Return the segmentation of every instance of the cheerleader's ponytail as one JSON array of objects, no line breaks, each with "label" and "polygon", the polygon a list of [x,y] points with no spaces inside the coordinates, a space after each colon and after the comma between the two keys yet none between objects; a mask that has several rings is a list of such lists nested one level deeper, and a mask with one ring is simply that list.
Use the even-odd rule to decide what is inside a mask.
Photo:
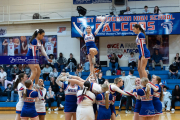
[{"label": "cheerleader's ponytail", "polygon": [[[28,79],[30,80],[26,80],[25,83],[26,88],[30,88],[31,85],[33,85],[32,80]],[[27,96],[27,90],[25,88],[23,91],[23,98],[25,99]]]},{"label": "cheerleader's ponytail", "polygon": [[89,81],[85,81],[84,84],[82,93],[79,99],[78,98],[77,104],[79,104],[83,101],[84,97],[86,94],[86,93],[90,88],[91,87],[91,83]]},{"label": "cheerleader's ponytail", "polygon": [[102,87],[103,92],[105,92],[105,106],[107,110],[109,107],[109,90],[108,92],[109,86],[107,84],[103,84]]}]

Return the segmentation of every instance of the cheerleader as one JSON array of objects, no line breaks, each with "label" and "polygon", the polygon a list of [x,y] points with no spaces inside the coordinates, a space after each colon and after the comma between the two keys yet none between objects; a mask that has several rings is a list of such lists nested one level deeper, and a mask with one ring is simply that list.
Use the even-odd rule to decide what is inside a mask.
[{"label": "cheerleader", "polygon": [[153,96],[153,90],[148,83],[150,81],[146,78],[142,78],[141,80],[141,84],[143,87],[142,89],[138,89],[137,94],[139,98],[140,96],[141,102],[141,106],[139,114],[141,120],[153,120],[154,118],[155,113],[154,111],[153,100],[152,102]]},{"label": "cheerleader", "polygon": [[102,87],[102,89],[103,93],[97,95],[96,98],[97,103],[99,106],[97,120],[110,120],[111,116],[111,113],[110,104],[112,104],[112,95],[113,94],[109,93],[109,86],[107,84],[103,84]]},{"label": "cheerleader", "polygon": [[150,57],[150,52],[147,48],[146,45],[145,34],[145,30],[143,26],[144,25],[135,24],[133,30],[134,33],[137,34],[138,34],[136,40],[136,42],[139,52],[138,68],[138,70],[140,78],[144,77],[147,78],[147,74],[145,70],[148,60]]},{"label": "cheerleader", "polygon": [[39,120],[45,120],[46,110],[45,106],[45,102],[44,98],[46,94],[46,89],[42,86],[44,86],[44,81],[41,79],[39,79],[38,84],[39,85],[42,92],[43,93],[39,95],[41,95],[41,97],[36,103],[35,101],[35,106],[37,113],[39,117]]},{"label": "cheerleader", "polygon": [[150,81],[149,83],[151,87],[152,87],[154,91],[153,98],[153,103],[155,111],[155,115],[154,120],[159,120],[159,115],[162,114],[162,105],[161,101],[163,100],[163,90],[161,86],[159,85],[161,82],[161,78],[158,76],[153,75],[152,80],[152,84]]},{"label": "cheerleader", "polygon": [[136,103],[134,111],[134,120],[139,120],[139,114],[141,106],[141,101],[139,96],[137,96],[137,93],[138,89],[141,89],[141,82],[140,78],[136,78],[135,82],[136,86],[136,89],[133,90],[133,94],[136,98]]},{"label": "cheerleader", "polygon": [[94,120],[95,118],[95,116],[93,112],[93,105],[95,102],[95,97],[94,92],[93,94],[90,90],[90,87],[91,85],[89,81],[85,81],[84,83],[83,90],[79,90],[77,93],[77,100],[78,106],[76,112],[76,119],[79,120]]},{"label": "cheerleader", "polygon": [[[43,44],[41,40],[44,38],[45,32],[43,29],[37,29],[34,33],[30,40],[30,48],[29,48],[27,53],[26,56],[39,56],[39,51],[40,49],[42,53],[46,58],[49,62],[52,62],[52,60],[48,58],[48,57],[44,49]],[[30,66],[31,71],[31,75],[29,79],[33,81],[34,81],[35,78],[35,87],[38,88],[39,88],[38,85],[38,83],[41,71],[39,64],[28,64],[29,68]],[[36,58],[37,60],[37,57]]]},{"label": "cheerleader", "polygon": [[77,102],[77,97],[76,95],[79,89],[79,86],[78,86],[72,82],[68,81],[71,83],[69,85],[67,81],[64,82],[64,83],[60,81],[62,79],[58,79],[60,78],[64,75],[61,75],[64,73],[61,73],[59,77],[57,78],[56,82],[59,86],[63,88],[65,93],[65,104],[64,108],[65,116],[65,120],[71,120],[71,117],[73,117],[73,120],[76,120],[76,116]]},{"label": "cheerleader", "polygon": [[22,73],[20,74],[19,74],[18,78],[15,82],[14,85],[14,89],[18,89],[18,93],[19,99],[18,103],[16,105],[16,116],[15,120],[21,120],[20,116],[22,108],[24,104],[23,98],[22,97],[22,93],[25,88],[26,90],[25,83],[25,82],[28,78],[26,74]]},{"label": "cheerleader", "polygon": [[90,64],[90,72],[93,73],[94,71],[93,72],[94,68],[94,64],[96,63],[95,55],[99,54],[98,53],[98,49],[96,45],[95,44],[95,37],[101,28],[103,26],[104,22],[105,19],[104,19],[96,30],[92,35],[92,28],[89,26],[86,27],[86,30],[87,34],[84,34],[76,25],[74,21],[73,24],[75,28],[84,39],[84,40],[86,44],[87,51],[88,57]]},{"label": "cheerleader", "polygon": [[35,106],[35,100],[37,97],[41,97],[42,92],[41,90],[35,91],[32,90],[33,86],[33,81],[31,80],[26,80],[25,83],[25,85],[27,89],[24,89],[23,94],[24,103],[21,114],[21,120],[28,120],[30,118],[32,120],[39,120],[38,114],[37,114]]}]

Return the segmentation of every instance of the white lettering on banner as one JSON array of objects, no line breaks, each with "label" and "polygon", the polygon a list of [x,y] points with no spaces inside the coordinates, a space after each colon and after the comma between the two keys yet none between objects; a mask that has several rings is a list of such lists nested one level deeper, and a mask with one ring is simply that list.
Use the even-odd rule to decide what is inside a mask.
[{"label": "white lettering on banner", "polygon": [[107,46],[107,56],[110,57],[112,53],[114,53],[121,59],[125,59],[129,58],[131,52],[133,52],[135,54],[139,54],[138,49],[136,43],[132,42],[134,43],[123,43],[109,44]]}]

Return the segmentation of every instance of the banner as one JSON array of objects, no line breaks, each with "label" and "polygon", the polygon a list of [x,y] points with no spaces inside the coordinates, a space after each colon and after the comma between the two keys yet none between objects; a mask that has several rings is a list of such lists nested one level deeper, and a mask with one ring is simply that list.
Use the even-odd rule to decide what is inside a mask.
[{"label": "banner", "polygon": [[103,3],[111,3],[113,1],[111,0],[73,0],[73,4],[90,4]]},{"label": "banner", "polygon": [[[102,27],[97,35],[98,36],[128,36],[137,35],[133,32],[133,28],[134,24],[141,24],[143,25],[145,29],[146,35],[165,35],[180,34],[180,31],[178,26],[180,26],[180,13],[167,13],[163,14],[150,14],[128,15],[112,16],[106,17],[105,22],[109,24],[107,25]],[[92,16],[89,16],[85,17],[71,17],[71,25],[72,27],[71,32],[71,36],[74,37],[81,37],[81,36],[77,31],[74,26],[73,21],[79,29],[85,34],[86,32],[86,27],[89,26],[92,28],[92,33],[94,33],[96,29],[97,29],[101,22],[100,17]]]},{"label": "banner", "polygon": [[163,59],[163,63],[165,64],[169,64],[169,36],[167,35],[149,35],[148,38],[148,48],[151,54],[151,57],[154,53],[155,55],[155,50],[158,50],[159,54],[161,54]]},{"label": "banner", "polygon": [[57,30],[57,34],[58,36],[62,36],[66,35],[66,27],[64,26],[65,27],[60,26],[62,27],[58,27]]},{"label": "banner", "polygon": [[[1,58],[5,56],[15,56],[17,56],[13,58],[16,59],[14,58],[21,59],[21,58],[18,57],[20,56],[26,56],[27,53],[30,46],[29,42],[31,37],[32,36],[16,36],[14,37],[0,37],[0,54]],[[43,45],[46,51],[47,55],[53,54],[56,59],[57,57],[57,35],[50,35],[46,36],[42,39]],[[3,64],[3,59],[0,59],[0,63]],[[39,56],[43,56],[41,54],[41,51],[39,51]],[[26,59],[27,58],[22,57],[22,59]],[[6,57],[7,60],[8,57]],[[5,62],[4,64],[6,64]],[[22,62],[21,64],[23,64]]]},{"label": "banner", "polygon": [[[83,38],[81,36],[80,41],[80,63],[83,64],[86,62],[87,62],[88,58],[86,45]],[[95,43],[98,49],[99,49],[99,37],[95,37]],[[99,51],[97,56],[96,54],[96,62],[99,63]]]}]

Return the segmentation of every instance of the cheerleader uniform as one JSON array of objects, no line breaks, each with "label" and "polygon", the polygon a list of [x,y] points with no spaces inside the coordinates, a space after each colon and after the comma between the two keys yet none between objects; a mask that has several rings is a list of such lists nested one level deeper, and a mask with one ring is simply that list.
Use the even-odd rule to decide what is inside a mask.
[{"label": "cheerleader uniform", "polygon": [[24,103],[22,95],[23,90],[26,89],[25,85],[21,83],[19,83],[17,89],[18,87],[18,92],[19,100],[17,104],[16,105],[16,112],[17,114],[21,114],[22,106],[23,108]]},{"label": "cheerleader uniform", "polygon": [[162,87],[158,84],[154,85],[160,89],[158,91],[154,91],[153,98],[153,103],[155,111],[155,113],[156,115],[161,114],[162,114],[162,104],[159,98],[160,98],[161,88]]},{"label": "cheerleader uniform", "polygon": [[77,96],[76,96],[78,91],[80,88],[80,87],[76,85],[72,86],[67,84],[69,83],[65,82],[64,81],[63,87],[65,95],[65,101],[64,112],[69,112],[73,113],[76,112],[77,106]]},{"label": "cheerleader uniform", "polygon": [[41,98],[39,98],[39,101],[35,102],[35,107],[38,115],[46,115],[45,101],[44,98],[46,94],[46,90],[44,87],[43,89],[40,93]]},{"label": "cheerleader uniform", "polygon": [[137,46],[139,51],[139,58],[140,60],[143,55],[146,59],[150,59],[150,52],[147,48],[146,46],[145,35],[144,34],[140,32],[137,36],[136,41]]},{"label": "cheerleader uniform", "polygon": [[38,92],[36,91],[31,90],[27,89],[26,88],[27,92],[27,97],[24,99],[24,103],[21,114],[21,118],[34,118],[38,116],[38,115],[35,108],[35,100],[37,96],[38,98]]},{"label": "cheerleader uniform", "polygon": [[141,101],[141,108],[139,114],[141,116],[154,116],[155,114],[153,103],[152,98],[153,100],[153,90],[151,87],[150,91],[151,93],[148,100],[146,97],[146,92],[145,91],[146,87],[142,87],[144,88],[138,90],[137,93],[138,96],[139,94]]},{"label": "cheerleader uniform", "polygon": [[[86,94],[87,95],[84,95],[83,101],[80,102],[80,105],[79,103],[76,111],[76,119],[79,120],[94,120],[95,118],[93,111],[93,106],[92,106],[95,101],[96,97],[95,96],[91,91],[87,91]],[[83,90],[79,90],[77,93],[77,100],[81,97]]]},{"label": "cheerleader uniform", "polygon": [[110,84],[109,89],[112,95],[112,104],[110,106],[112,114],[114,113],[116,116],[115,105],[114,105],[116,98],[116,91],[113,91],[111,87],[113,86],[111,85]]},{"label": "cheerleader uniform", "polygon": [[136,96],[135,94],[136,102],[136,103],[134,111],[135,113],[139,113],[141,108],[141,100],[137,99],[137,90],[135,89],[134,88],[133,93],[135,92]]},{"label": "cheerleader uniform", "polygon": [[[38,56],[39,54],[39,50],[41,47],[42,43],[39,43],[41,42],[36,39],[33,39],[31,43],[27,53],[26,56]],[[32,51],[32,49],[33,49],[33,50]]]},{"label": "cheerleader uniform", "polygon": [[[97,103],[99,106],[97,120],[110,120],[111,116],[111,110],[110,106],[107,110],[105,104],[105,94],[107,93],[103,92],[105,93],[98,94],[96,97]],[[112,103],[112,99],[113,99],[111,92],[109,95],[109,107]]]}]

